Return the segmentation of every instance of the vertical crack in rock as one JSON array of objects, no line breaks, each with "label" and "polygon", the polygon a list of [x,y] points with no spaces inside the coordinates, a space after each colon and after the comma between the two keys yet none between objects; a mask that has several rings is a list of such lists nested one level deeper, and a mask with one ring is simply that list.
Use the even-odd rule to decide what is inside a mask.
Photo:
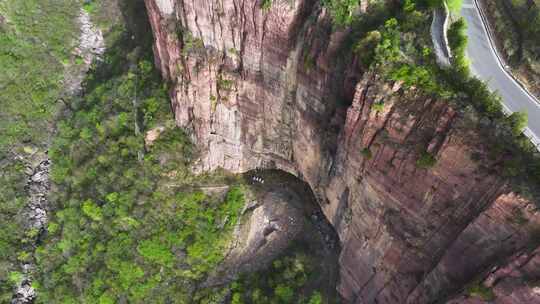
[{"label": "vertical crack in rock", "polygon": [[[203,63],[196,52],[183,57],[178,54],[187,51],[181,41],[165,33],[160,22],[166,16],[157,9],[153,0],[146,0],[156,41],[156,61],[166,76],[177,64],[184,67],[172,79],[174,87],[172,98],[177,125],[188,129],[201,152],[201,157],[194,169],[201,172],[222,168],[235,172],[245,172],[259,167],[276,168],[292,173],[310,185],[325,215],[335,227],[342,243],[339,292],[350,303],[430,303],[457,292],[483,270],[492,267],[498,258],[505,259],[526,246],[535,227],[540,225],[540,213],[535,209],[523,211],[528,221],[518,228],[512,220],[512,208],[525,205],[524,199],[510,192],[501,175],[501,158],[491,159],[477,121],[443,101],[425,95],[413,88],[402,88],[400,83],[389,83],[379,75],[362,71],[354,54],[340,52],[350,32],[333,30],[326,14],[317,1],[305,0],[288,1],[274,0],[269,10],[261,10],[258,0],[223,0],[213,6],[223,8],[223,16],[207,9],[215,0],[186,1],[177,0],[177,22],[184,29],[204,37],[205,53],[223,55],[211,60],[210,54]],[[436,162],[428,169],[418,164],[421,153],[434,155]],[[230,91],[218,87],[220,74],[230,80]],[[219,90],[220,99],[214,112],[211,99]],[[372,104],[382,102],[384,107],[375,109]]]}]

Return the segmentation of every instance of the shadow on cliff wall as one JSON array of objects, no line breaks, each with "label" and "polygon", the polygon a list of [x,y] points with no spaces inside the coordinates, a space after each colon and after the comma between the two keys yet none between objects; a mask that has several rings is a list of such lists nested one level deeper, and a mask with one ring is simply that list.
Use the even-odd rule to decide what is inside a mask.
[{"label": "shadow on cliff wall", "polygon": [[[246,206],[254,211],[251,219],[256,218],[256,213],[261,213],[269,220],[262,234],[264,238],[260,253],[253,256],[255,258],[243,260],[245,264],[239,268],[241,272],[249,273],[255,269],[262,273],[272,271],[273,262],[283,257],[300,252],[308,255],[317,265],[317,275],[310,276],[309,282],[303,289],[313,289],[321,291],[330,304],[339,297],[336,287],[339,283],[339,258],[341,250],[339,237],[333,227],[323,213],[310,186],[305,182],[293,175],[284,171],[275,169],[256,169],[243,174],[244,182],[249,184],[256,197],[255,204]],[[260,229],[261,225],[252,220],[252,226]],[[298,290],[299,293],[307,291]]]},{"label": "shadow on cliff wall", "polygon": [[[90,73],[93,77],[88,77],[84,85],[85,91],[92,91],[94,88],[102,83],[104,79],[111,79],[123,74],[128,70],[134,68],[140,60],[146,60],[153,62],[152,44],[153,40],[152,32],[143,0],[106,0],[117,5],[110,5],[117,8],[116,12],[107,11],[108,14],[117,14],[116,18],[119,22],[112,24],[105,32],[105,39],[107,44],[107,48],[102,61],[95,63],[92,67]],[[157,72],[155,77],[160,77]],[[115,18],[109,16],[106,18]]]}]

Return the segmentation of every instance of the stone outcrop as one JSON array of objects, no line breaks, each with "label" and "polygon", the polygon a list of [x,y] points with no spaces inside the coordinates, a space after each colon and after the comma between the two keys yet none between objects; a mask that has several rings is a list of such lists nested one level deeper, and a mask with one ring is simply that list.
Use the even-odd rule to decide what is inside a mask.
[{"label": "stone outcrop", "polygon": [[70,64],[65,67],[64,84],[65,91],[64,95],[68,97],[77,95],[81,93],[83,81],[95,58],[98,62],[102,57],[105,51],[105,43],[102,31],[93,24],[89,13],[82,9],[81,8],[77,21],[80,26],[80,34],[79,39],[72,53],[73,59],[75,64]]},{"label": "stone outcrop", "polygon": [[[25,249],[29,252],[34,252],[37,246],[40,237],[45,230],[48,219],[49,204],[48,195],[51,187],[49,177],[50,162],[46,154],[29,148],[27,157],[17,156],[17,158],[25,163],[26,167],[25,171],[27,178],[25,189],[28,196],[28,203],[22,211],[22,215],[21,220],[26,231],[33,232],[26,235],[30,241],[25,245]],[[21,281],[17,283],[11,303],[14,304],[20,304],[33,303],[36,297],[36,293],[32,285],[32,275],[35,268],[33,259],[21,262],[20,268],[22,275]]]},{"label": "stone outcrop", "polygon": [[321,215],[321,211],[315,200],[311,191],[307,185],[292,175],[276,170],[254,170],[244,175],[251,186],[245,192],[247,203],[242,212],[242,218],[235,227],[231,243],[225,254],[225,259],[216,272],[205,282],[204,286],[218,286],[234,280],[239,274],[258,270],[271,264],[273,260],[283,254],[287,249],[301,244],[308,247],[316,260],[324,261],[326,265],[320,270],[325,272],[318,275],[328,278],[335,278],[329,281],[331,286],[324,286],[330,289],[335,289],[339,248],[337,236],[328,221]]},{"label": "stone outcrop", "polygon": [[374,74],[361,71],[353,54],[341,52],[349,32],[333,30],[327,13],[315,0],[273,0],[270,9],[261,9],[261,0],[146,0],[155,39],[156,62],[165,77],[173,83],[171,98],[177,125],[188,129],[202,156],[193,170],[201,172],[221,167],[234,172],[243,172],[256,168],[278,168],[298,176],[311,186],[326,216],[338,232],[342,244],[339,292],[351,303],[428,303],[449,300],[472,281],[488,275],[490,270],[510,262],[513,256],[527,253],[536,246],[540,214],[535,204],[512,193],[505,179],[500,176],[500,159],[490,157],[474,118],[444,102],[425,97],[412,88],[405,90],[397,83],[388,83]]},{"label": "stone outcrop", "polygon": [[533,253],[521,253],[514,255],[506,266],[492,270],[482,283],[483,286],[492,290],[492,294],[484,298],[461,295],[450,301],[449,304],[464,303],[470,304],[501,303],[540,303],[540,286],[538,286],[538,279],[540,276],[540,249],[537,248]]}]

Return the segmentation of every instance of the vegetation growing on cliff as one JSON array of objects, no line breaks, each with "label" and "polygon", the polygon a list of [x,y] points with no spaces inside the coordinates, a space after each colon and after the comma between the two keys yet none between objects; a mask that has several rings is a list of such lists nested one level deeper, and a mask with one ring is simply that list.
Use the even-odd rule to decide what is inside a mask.
[{"label": "vegetation growing on cliff", "polygon": [[467,287],[465,291],[469,296],[481,299],[483,301],[493,301],[495,298],[494,292],[489,288],[485,287],[481,282],[475,281]]},{"label": "vegetation growing on cliff", "polygon": [[[431,11],[427,9],[434,4],[428,1],[419,1],[407,0],[396,11],[389,17],[374,24],[372,28],[362,29],[365,34],[358,39],[357,49],[366,49],[365,45],[375,45],[373,52],[358,52],[364,66],[384,75],[389,80],[402,81],[405,88],[416,88],[425,94],[451,102],[457,108],[461,108],[479,115],[488,119],[488,126],[478,120],[476,126],[484,135],[492,149],[500,152],[495,157],[500,160],[502,173],[510,177],[516,177],[515,181],[520,181],[523,189],[527,188],[526,184],[533,180],[540,183],[540,160],[536,156],[536,151],[532,144],[521,132],[526,123],[526,115],[520,113],[507,117],[503,114],[500,97],[495,93],[491,92],[485,83],[470,75],[465,51],[467,40],[465,33],[465,23],[460,19],[452,25],[449,32],[449,41],[454,54],[452,68],[443,69],[437,65],[434,54],[428,46],[432,44],[429,31]],[[424,163],[423,156],[419,155],[419,162]]]},{"label": "vegetation growing on cliff", "polygon": [[[360,3],[360,0],[322,0],[323,5],[331,15],[334,25],[341,27],[349,26],[366,17],[360,15],[358,11]],[[431,8],[442,7],[446,3],[451,11],[458,12],[461,8],[463,0],[405,0],[403,6],[405,10],[416,7],[417,5]],[[385,1],[376,1],[379,3],[370,3],[369,6],[377,6],[377,4],[385,5]],[[263,3],[264,3],[271,0],[264,0]]]},{"label": "vegetation growing on cliff", "polygon": [[272,0],[262,0],[261,3],[261,7],[263,10],[267,10],[271,8],[272,4]]},{"label": "vegetation growing on cliff", "polygon": [[[442,7],[445,2],[450,11],[458,13],[461,8],[463,1],[464,0],[426,0],[428,1],[424,1],[431,7]],[[416,1],[417,3],[422,2],[420,1]]]},{"label": "vegetation growing on cliff", "polygon": [[330,14],[335,25],[342,27],[352,24],[356,17],[355,12],[359,5],[359,0],[322,0],[323,5],[327,8]]},{"label": "vegetation growing on cliff", "polygon": [[419,159],[417,160],[416,164],[419,168],[423,168],[425,169],[433,167],[436,163],[436,158],[431,154],[425,151],[423,151],[420,155]]}]

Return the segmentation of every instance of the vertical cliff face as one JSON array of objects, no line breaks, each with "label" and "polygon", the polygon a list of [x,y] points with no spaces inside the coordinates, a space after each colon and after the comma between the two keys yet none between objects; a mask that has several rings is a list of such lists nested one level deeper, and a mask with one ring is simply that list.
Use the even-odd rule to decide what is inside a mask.
[{"label": "vertical cliff face", "polygon": [[[509,193],[503,179],[494,174],[495,162],[487,159],[480,134],[468,126],[474,125],[467,115],[453,110],[448,104],[416,95],[414,91],[397,90],[397,84],[392,88],[376,77],[369,77],[358,83],[355,96],[339,139],[339,148],[329,183],[324,187],[325,195],[330,203],[326,208],[327,214],[336,226],[343,245],[341,257],[342,272],[341,293],[355,303],[424,303],[442,300],[484,271],[530,243],[531,231],[539,224],[539,215],[532,204]],[[419,169],[419,151],[425,151],[437,156],[437,163],[431,168]],[[373,109],[373,103],[384,101],[384,109],[378,112]],[[370,153],[358,153],[363,149],[369,149]],[[516,221],[516,211],[521,219]]]},{"label": "vertical cliff face", "polygon": [[[340,52],[348,33],[333,31],[326,13],[315,0],[273,0],[270,8],[263,10],[261,0],[146,0],[155,38],[156,63],[165,77],[174,84],[171,97],[177,124],[189,130],[202,155],[194,170],[207,171],[220,167],[236,172],[262,167],[278,168],[292,173],[304,180],[312,187],[326,215],[338,232],[342,245],[339,292],[351,303],[428,303],[446,298],[458,292],[467,283],[525,250],[531,245],[540,221],[540,215],[534,204],[511,193],[504,179],[498,175],[497,159],[489,159],[480,131],[470,127],[476,125],[475,118],[454,109],[446,103],[427,98],[413,89],[403,90],[398,83],[387,83],[372,73],[363,73],[356,65],[354,56],[345,56]],[[431,164],[430,155],[434,155],[438,162]]]},{"label": "vertical cliff face", "polygon": [[297,174],[301,173],[316,181],[319,169],[330,158],[323,150],[331,146],[323,141],[335,141],[338,133],[332,125],[339,98],[348,99],[342,88],[348,72],[335,65],[341,34],[332,33],[328,19],[323,16],[314,1],[274,1],[270,9],[262,11],[260,1],[147,1],[156,38],[156,57],[164,75],[177,84],[172,95],[177,124],[193,131],[194,138],[203,154],[198,170],[210,170],[221,167],[238,173],[259,166],[266,166],[271,162],[277,166]]}]

